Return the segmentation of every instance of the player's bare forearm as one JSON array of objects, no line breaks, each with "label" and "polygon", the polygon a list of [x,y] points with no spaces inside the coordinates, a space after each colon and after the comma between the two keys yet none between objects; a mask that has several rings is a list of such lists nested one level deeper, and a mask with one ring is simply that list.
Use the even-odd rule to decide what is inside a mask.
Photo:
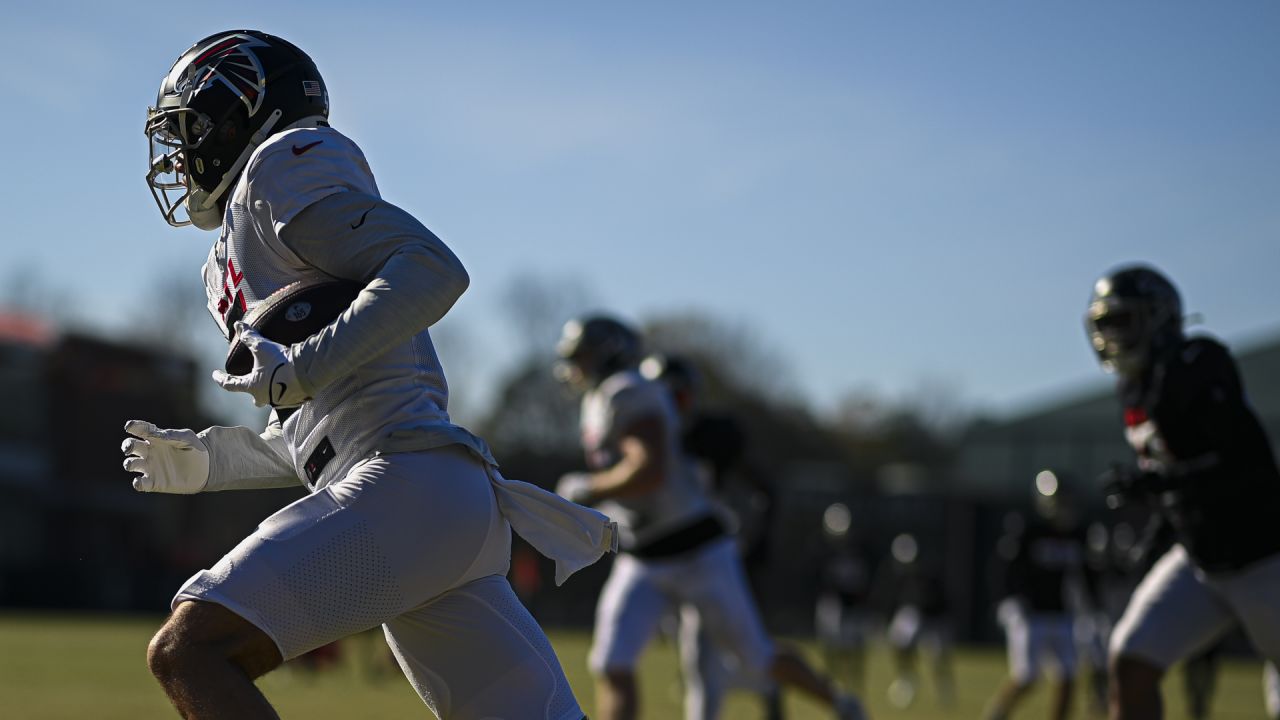
[{"label": "player's bare forearm", "polygon": [[606,470],[591,475],[591,493],[593,501],[640,496],[653,492],[661,485],[669,471],[671,462],[667,452],[663,434],[665,428],[660,419],[655,417],[638,420],[620,442],[622,459]]}]

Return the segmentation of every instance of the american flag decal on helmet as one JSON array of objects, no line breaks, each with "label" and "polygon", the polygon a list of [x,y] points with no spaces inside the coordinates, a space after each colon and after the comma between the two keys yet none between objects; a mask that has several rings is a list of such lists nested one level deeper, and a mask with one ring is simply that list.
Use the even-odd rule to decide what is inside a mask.
[{"label": "american flag decal on helmet", "polygon": [[319,97],[323,95],[323,91],[319,82],[312,80],[302,80],[303,91],[305,96],[312,96]]}]

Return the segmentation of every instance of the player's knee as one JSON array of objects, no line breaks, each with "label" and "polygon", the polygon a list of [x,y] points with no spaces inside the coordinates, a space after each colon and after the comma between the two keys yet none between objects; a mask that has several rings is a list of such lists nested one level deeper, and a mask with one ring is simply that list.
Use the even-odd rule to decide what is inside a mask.
[{"label": "player's knee", "polygon": [[282,661],[279,650],[272,639],[258,628],[234,613],[219,605],[203,602],[184,602],[176,609],[150,643],[148,651],[148,664],[155,676],[162,681],[182,674],[183,669],[194,663],[220,660],[230,662],[241,668],[251,678],[256,678],[277,667]]},{"label": "player's knee", "polygon": [[180,674],[180,668],[183,663],[184,647],[178,635],[167,622],[152,638],[147,649],[147,665],[153,676],[163,684],[168,682]]}]

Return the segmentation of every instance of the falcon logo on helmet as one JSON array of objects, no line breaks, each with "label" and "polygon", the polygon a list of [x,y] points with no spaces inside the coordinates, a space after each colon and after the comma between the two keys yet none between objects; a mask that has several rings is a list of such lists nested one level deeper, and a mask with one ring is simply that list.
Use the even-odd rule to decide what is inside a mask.
[{"label": "falcon logo on helmet", "polygon": [[[254,116],[261,107],[266,93],[265,74],[260,60],[251,50],[256,47],[266,47],[267,43],[248,35],[238,34],[224,39],[207,50],[193,61],[192,67],[202,74],[197,84],[197,93],[215,82],[222,82],[233,92],[238,93],[241,101],[245,103],[249,116]],[[193,72],[187,71],[180,82],[187,83]]]}]

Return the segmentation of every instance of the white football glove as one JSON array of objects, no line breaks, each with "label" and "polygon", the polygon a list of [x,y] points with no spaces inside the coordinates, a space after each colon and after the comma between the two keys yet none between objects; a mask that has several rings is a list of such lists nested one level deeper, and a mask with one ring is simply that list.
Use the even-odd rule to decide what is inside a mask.
[{"label": "white football glove", "polygon": [[296,376],[296,370],[285,346],[267,339],[255,330],[239,321],[235,326],[236,331],[251,353],[254,361],[253,368],[249,374],[240,376],[230,376],[222,370],[214,370],[213,378],[224,390],[248,393],[253,397],[255,405],[276,408],[294,408],[311,399],[303,389]]},{"label": "white football glove", "polygon": [[584,472],[574,472],[563,475],[558,482],[556,488],[556,494],[572,502],[585,505],[591,502],[591,474]]},{"label": "white football glove", "polygon": [[208,483],[210,464],[207,447],[194,431],[187,429],[159,429],[152,423],[130,419],[123,428],[131,437],[124,439],[121,450],[127,455],[122,465],[126,471],[142,473],[133,479],[133,488],[138,491],[183,494],[195,494],[203,491]]}]

